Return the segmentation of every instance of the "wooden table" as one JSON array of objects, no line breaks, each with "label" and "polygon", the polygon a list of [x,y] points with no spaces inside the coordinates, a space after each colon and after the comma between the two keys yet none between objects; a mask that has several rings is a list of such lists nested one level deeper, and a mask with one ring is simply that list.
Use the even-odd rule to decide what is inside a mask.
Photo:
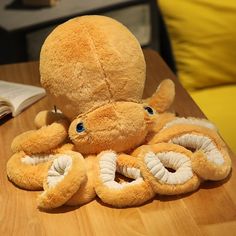
[{"label": "wooden table", "polygon": [[[17,135],[27,130],[34,128],[33,123],[33,118],[40,110],[52,108],[52,105],[48,99],[44,98],[26,110],[16,118],[3,121],[0,127],[0,170],[1,175],[0,198],[0,235],[66,235],[70,236],[75,235],[159,235],[236,235],[236,177],[235,172],[236,164],[234,156],[232,154],[233,164],[233,169],[231,177],[225,181],[217,182],[216,183],[210,182],[203,184],[199,190],[193,193],[187,195],[170,197],[164,196],[162,197],[158,196],[152,201],[142,206],[123,209],[118,209],[102,205],[97,199],[88,204],[78,208],[62,207],[51,212],[43,212],[37,209],[36,204],[36,199],[38,192],[25,191],[18,188],[7,180],[6,171],[6,162],[11,157],[10,145],[13,138]],[[145,50],[145,54],[147,65],[147,80],[144,95],[146,97],[152,94],[160,81],[165,78],[170,78],[175,81],[177,94],[173,108],[181,116],[188,116],[205,117],[202,113],[179,83],[176,78],[157,54],[150,50]],[[38,85],[39,83],[38,62],[20,64],[0,66],[0,79]]]}]

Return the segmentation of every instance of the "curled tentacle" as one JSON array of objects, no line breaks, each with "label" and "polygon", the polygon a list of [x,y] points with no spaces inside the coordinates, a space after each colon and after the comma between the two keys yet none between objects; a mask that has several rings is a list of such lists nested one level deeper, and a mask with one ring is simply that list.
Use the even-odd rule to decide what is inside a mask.
[{"label": "curled tentacle", "polygon": [[169,128],[176,125],[180,124],[185,125],[193,125],[208,128],[216,131],[217,133],[217,129],[216,127],[213,123],[206,119],[201,119],[193,117],[183,118],[185,117],[176,117],[173,119],[168,121],[162,128],[163,129]]},{"label": "curled tentacle", "polygon": [[[139,205],[147,201],[153,197],[154,193],[149,183],[144,180],[142,175],[136,158],[128,155],[122,154],[118,155],[111,151],[106,151],[101,153],[98,157],[98,176],[97,180],[95,184],[95,190],[100,199],[104,202],[111,205],[117,207],[134,206]],[[124,182],[120,183],[115,180],[116,172],[133,180],[134,181],[128,182]]]},{"label": "curled tentacle", "polygon": [[97,156],[89,156],[85,158],[86,176],[86,180],[82,183],[79,189],[66,203],[66,205],[68,205],[72,206],[85,204],[91,201],[96,197],[96,193],[94,187],[95,173],[94,173]]},{"label": "curled tentacle", "polygon": [[[138,157],[140,164],[140,169],[143,174],[144,178],[148,180],[151,184],[155,192],[156,193],[166,195],[172,195],[185,193],[190,192],[196,190],[199,186],[201,181],[197,175],[193,171],[191,161],[191,157],[192,153],[188,150],[180,146],[174,144],[162,143],[158,143],[160,144],[152,145],[142,146],[137,149],[131,154]],[[169,170],[172,169],[172,171]]]},{"label": "curled tentacle", "polygon": [[146,100],[149,105],[153,107],[156,111],[161,113],[166,111],[171,105],[173,102],[175,95],[175,86],[174,82],[170,79],[164,79],[160,84],[157,89],[155,93],[150,98]]},{"label": "curled tentacle", "polygon": [[74,195],[86,178],[85,164],[84,159],[81,154],[71,151],[67,151],[56,155],[56,157],[51,164],[45,177],[43,186],[45,191],[38,197],[38,206],[45,209],[49,209],[58,207],[64,204]]},{"label": "curled tentacle", "polygon": [[57,112],[45,110],[40,112],[36,115],[36,116],[34,120],[35,125],[37,128],[41,128],[41,127],[50,125],[55,122],[60,120],[64,120],[68,119],[60,112]]},{"label": "curled tentacle", "polygon": [[10,180],[20,187],[29,190],[41,190],[43,187],[43,180],[48,168],[50,164],[50,159],[51,161],[54,157],[54,156],[50,154],[27,155],[24,151],[20,151],[20,152],[14,154],[9,160],[7,164],[7,174]]},{"label": "curled tentacle", "polygon": [[32,190],[39,190],[43,189],[43,181],[48,170],[51,161],[55,158],[55,154],[64,152],[69,150],[73,150],[73,144],[66,144],[56,149],[55,149],[48,153],[27,154],[23,151],[18,152],[14,154],[8,161],[7,166],[7,174],[10,180],[20,187],[25,189]]},{"label": "curled tentacle", "polygon": [[204,179],[215,180],[220,180],[225,178],[229,173],[231,169],[231,160],[225,144],[215,130],[209,128],[204,125],[200,126],[193,124],[184,124],[180,123],[178,124],[173,124],[168,127],[168,126],[158,133],[149,143],[152,144],[163,142],[167,142],[177,144],[184,147],[189,149],[194,152],[192,158],[192,163],[193,169],[200,177]]},{"label": "curled tentacle", "polygon": [[68,132],[68,122],[65,120],[59,120],[47,126],[44,126],[37,130],[33,130],[25,132],[19,135],[14,139],[12,143],[11,148],[14,153],[18,152],[23,151],[28,154],[33,154],[50,152],[52,150],[56,148],[63,143],[66,139],[68,135],[67,130]]}]

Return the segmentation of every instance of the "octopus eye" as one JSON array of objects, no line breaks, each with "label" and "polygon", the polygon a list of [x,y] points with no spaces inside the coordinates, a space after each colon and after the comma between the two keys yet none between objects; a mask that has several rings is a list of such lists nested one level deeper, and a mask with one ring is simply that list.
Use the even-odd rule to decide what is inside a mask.
[{"label": "octopus eye", "polygon": [[151,107],[147,106],[143,108],[147,111],[147,113],[150,115],[154,115],[154,111]]},{"label": "octopus eye", "polygon": [[76,127],[76,131],[79,133],[83,132],[85,130],[84,126],[82,122],[81,122],[77,124]]}]

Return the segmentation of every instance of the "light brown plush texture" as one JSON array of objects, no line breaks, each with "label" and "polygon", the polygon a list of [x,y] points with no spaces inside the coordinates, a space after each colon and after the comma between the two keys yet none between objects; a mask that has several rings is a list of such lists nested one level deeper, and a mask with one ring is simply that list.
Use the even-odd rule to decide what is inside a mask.
[{"label": "light brown plush texture", "polygon": [[136,101],[141,99],[146,75],[146,67],[144,57],[137,39],[123,25],[112,19],[104,16],[84,16],[72,19],[57,27],[47,38],[42,47],[40,58],[40,65],[41,83],[46,89],[52,100],[55,104],[68,118],[72,119],[81,114],[115,101]]},{"label": "light brown plush texture", "polygon": [[231,170],[231,160],[230,160],[228,152],[227,153],[226,149],[220,149],[225,161],[224,165],[219,166],[214,163],[208,161],[206,158],[205,154],[200,150],[193,153],[192,159],[192,163],[193,169],[198,176],[205,180],[213,180],[215,181],[225,179],[229,174]]},{"label": "light brown plush texture", "polygon": [[[47,176],[45,176],[43,185],[44,189],[44,193],[40,194],[37,201],[40,208],[47,208],[45,209],[55,208],[60,206],[67,202],[76,192],[80,187],[81,185],[85,180],[86,176],[85,163],[83,157],[78,153],[71,151],[65,151],[63,154],[69,155],[72,159],[72,166],[70,170],[63,180],[59,182],[56,186],[52,187],[49,188],[47,182]],[[56,154],[55,158],[59,157],[62,154]]]},{"label": "light brown plush texture", "polygon": [[68,128],[68,124],[67,121],[63,120],[59,120],[47,126],[44,126],[37,130],[33,130],[25,132],[20,135],[17,136],[13,141],[11,145],[11,148],[14,153],[21,151],[23,151],[27,153],[28,154],[35,154],[45,152],[50,152],[51,150],[56,148],[65,141],[68,135],[67,132]]},{"label": "light brown plush texture", "polygon": [[[12,143],[16,150],[27,150],[28,154],[39,153],[44,153],[53,154],[55,159],[59,154],[67,153],[68,150],[75,151],[88,155],[89,156],[85,156],[86,175],[79,188],[73,195],[71,190],[65,197],[57,196],[61,191],[65,191],[67,184],[72,186],[68,188],[74,190],[79,187],[75,184],[68,182],[66,177],[63,181],[62,190],[60,184],[54,189],[49,190],[46,185],[44,188],[46,192],[41,195],[39,202],[39,207],[44,208],[52,208],[66,203],[68,205],[79,205],[84,204],[92,200],[96,195],[94,188],[97,176],[95,174],[96,156],[91,156],[87,154],[96,153],[111,148],[117,151],[127,151],[134,148],[144,142],[148,133],[162,124],[164,124],[164,120],[169,120],[173,115],[156,114],[150,115],[144,108],[150,104],[135,103],[133,102],[115,102],[81,115],[72,122],[67,133],[67,120],[60,114],[44,111],[39,113],[35,118],[36,124],[40,128],[37,130],[29,131],[30,135],[26,132],[16,138]],[[26,184],[24,179],[19,178],[18,174],[14,175],[17,169],[17,165],[23,166],[22,176],[30,180],[33,173],[38,177],[37,188],[42,188],[42,177],[47,178],[47,169],[51,166],[52,162],[47,162],[47,168],[41,168],[41,165],[29,165],[25,166],[19,159],[16,163],[14,156],[10,159],[8,167],[9,171],[9,178],[20,186],[22,180],[24,188],[35,189],[32,183]],[[151,198],[150,185],[146,182],[140,185],[143,192],[147,187],[147,195],[140,193],[140,199],[132,200],[125,204],[123,199],[120,200],[118,195],[113,197],[118,207],[125,206],[130,204],[138,205]],[[84,122],[85,130],[82,134],[76,132],[76,125],[81,122]],[[73,144],[63,144],[67,140],[68,134]],[[76,167],[69,172],[72,176],[77,174]],[[133,196],[134,197],[137,191],[136,187]],[[45,136],[45,129],[49,135]],[[54,138],[60,141],[53,142]],[[40,177],[36,174],[41,172]],[[122,195],[122,190],[119,194]],[[34,183],[34,176],[32,180]]]},{"label": "light brown plush texture", "polygon": [[173,102],[174,101],[175,93],[175,86],[172,80],[168,79],[165,79],[158,87],[156,92],[153,95],[153,96],[148,99],[148,104],[152,107],[158,112],[162,112],[161,113],[167,110]]},{"label": "light brown plush texture", "polygon": [[191,160],[192,152],[178,145],[173,144],[169,143],[158,143],[158,144],[142,146],[135,150],[132,155],[137,156],[139,159],[140,168],[143,174],[143,175],[148,182],[150,182],[155,192],[155,193],[165,195],[174,195],[191,192],[197,189],[199,186],[201,182],[200,178],[195,174],[194,173],[192,178],[186,182],[182,184],[167,184],[159,182],[148,169],[143,159],[148,152],[158,153],[163,152],[169,152],[171,151],[175,153],[179,153],[183,154],[183,155]]},{"label": "light brown plush texture", "polygon": [[50,125],[55,122],[61,120],[66,120],[66,117],[61,113],[56,113],[52,111],[48,111],[46,110],[38,113],[34,120],[34,123],[37,129],[41,128],[41,127]]},{"label": "light brown plush texture", "polygon": [[[97,176],[95,184],[95,189],[97,194],[102,201],[110,205],[117,207],[136,206],[140,205],[149,200],[155,195],[150,185],[151,184],[146,181],[144,181],[140,183],[126,186],[121,189],[117,189],[111,188],[105,185],[104,184],[100,178],[100,171],[99,164],[97,164]],[[123,166],[132,168],[140,168],[135,157],[123,154],[117,156],[117,165],[121,167]],[[98,162],[99,160],[99,156],[103,155],[106,152],[102,152],[98,157]]]},{"label": "light brown plush texture", "polygon": [[175,114],[166,112],[164,113],[157,114],[152,117],[151,118],[152,122],[151,126],[152,126],[149,133],[148,134],[146,138],[146,143],[147,143],[151,140],[152,140],[155,135],[165,126],[165,124],[175,119]]},{"label": "light brown plush texture", "polygon": [[[63,115],[48,111],[41,112],[35,119],[35,124],[38,130],[29,131],[15,138],[12,144],[13,152],[17,152],[8,160],[7,172],[10,179],[19,186],[29,189],[39,189],[43,187],[45,191],[39,198],[38,203],[40,208],[54,208],[64,204],[73,205],[85,204],[95,198],[95,192],[105,202],[117,207],[132,206],[139,205],[150,199],[156,194],[178,194],[193,191],[198,187],[201,179],[212,179],[217,180],[225,178],[229,173],[232,166],[225,146],[215,130],[211,130],[194,124],[191,129],[189,124],[179,124],[166,128],[167,124],[175,119],[175,115],[166,112],[173,102],[175,94],[174,82],[168,79],[161,82],[157,90],[150,99],[142,100],[146,71],[144,56],[137,40],[123,25],[112,19],[101,16],[84,16],[70,20],[55,28],[47,38],[42,48],[40,58],[40,71],[42,84],[45,88],[50,99],[63,113]],[[194,173],[193,177],[185,183],[179,185],[159,183],[149,171],[142,156],[151,148],[154,152],[165,151],[180,152],[190,158],[192,169]],[[112,149],[118,156],[117,165],[138,168],[144,181],[136,185],[130,185],[122,189],[111,189],[101,182],[98,162],[100,152]],[[62,181],[54,187],[49,187],[46,182],[42,184],[42,178],[47,179],[48,171],[53,162],[49,161],[44,164],[27,165],[22,163],[21,159],[24,154],[30,155],[35,154],[52,154],[54,159],[60,155],[67,154],[73,158],[72,167]],[[225,164],[216,166],[206,159],[201,151],[188,150],[180,145],[168,144],[170,139],[184,133],[189,134],[202,134],[207,136],[216,144],[217,148],[225,158]],[[79,123],[83,124],[83,131],[76,129]],[[144,144],[148,146],[139,146]]]},{"label": "light brown plush texture", "polygon": [[42,190],[43,188],[43,180],[45,176],[45,174],[50,164],[49,160],[48,162],[40,163],[36,165],[29,165],[22,162],[21,159],[25,157],[26,155],[24,151],[21,151],[16,153],[11,157],[7,163],[7,172],[8,178],[18,186],[24,189],[31,190]]},{"label": "light brown plush texture", "polygon": [[96,180],[95,172],[97,160],[97,156],[91,155],[85,158],[86,178],[81,185],[79,189],[66,203],[66,205],[74,206],[78,205],[82,205],[87,203],[91,201],[96,197],[96,193],[94,188],[95,184],[95,178]]},{"label": "light brown plush texture", "polygon": [[[70,138],[75,145],[76,150],[83,154],[91,154],[98,153],[104,150],[111,149],[115,150],[118,152],[126,151],[132,148],[134,148],[143,143],[148,132],[148,122],[145,122],[148,120],[147,115],[142,104],[139,104],[131,102],[115,102],[115,103],[106,105],[82,116],[81,116],[73,121],[70,126],[69,131]],[[81,133],[76,132],[76,125],[81,122],[83,122],[85,129],[85,131]]]},{"label": "light brown plush texture", "polygon": [[[144,108],[151,105],[146,102],[156,101],[158,94],[162,94],[162,84],[159,90],[153,95],[151,99],[146,100],[144,104],[131,102],[116,102],[112,104],[107,104],[99,108],[78,116],[71,124],[67,134],[70,138],[73,144],[68,143],[59,147],[55,146],[51,151],[53,154],[60,153],[66,153],[70,150],[83,153],[86,161],[79,167],[73,164],[73,168],[69,172],[68,177],[63,179],[55,188],[49,188],[44,184],[45,192],[41,195],[38,201],[39,207],[44,208],[53,208],[64,204],[71,205],[82,205],[94,199],[96,194],[106,203],[117,207],[134,206],[139,205],[152,198],[156,194],[172,195],[186,193],[196,190],[203,179],[210,179],[219,180],[224,178],[230,173],[231,163],[227,151],[223,142],[217,134],[215,130],[195,125],[183,124],[175,124],[168,128],[164,128],[166,124],[173,121],[176,117],[171,113],[157,113],[149,114]],[[193,177],[184,184],[174,185],[161,183],[150,173],[143,159],[146,153],[151,150],[155,153],[162,151],[171,151],[184,154],[191,159],[193,172]],[[133,186],[128,186],[121,190],[109,188],[101,182],[99,174],[99,166],[97,163],[99,157],[88,155],[91,153],[98,153],[111,147],[115,150],[123,151],[128,153],[137,146],[145,142],[150,144],[148,145],[140,146],[131,153],[131,155],[119,154],[117,162],[120,166],[133,167],[140,169],[144,182]],[[203,154],[199,151],[193,153],[185,148],[178,145],[168,143],[170,139],[177,136],[185,133],[190,134],[192,133],[206,135],[214,141],[217,147],[223,154],[226,161],[224,165],[217,166],[206,160]],[[52,162],[45,163],[45,165],[27,166],[21,162],[17,154],[9,160],[7,169],[9,178],[15,183],[23,188],[32,189],[40,189],[43,176],[47,178],[47,170],[50,166]],[[39,134],[38,138],[34,140],[36,144],[41,142],[41,131],[44,126],[38,130],[32,132],[32,136],[26,136],[25,140],[22,144],[21,148],[28,147],[35,133]],[[45,126],[50,134],[50,129],[54,130],[53,124],[58,123],[58,115],[49,113],[50,119],[55,121],[51,125]],[[85,129],[82,133],[76,133],[76,124],[83,122]],[[45,117],[47,117],[47,111],[38,115],[43,118],[41,124],[45,123],[50,124]],[[21,174],[17,171],[18,165],[20,166]],[[169,107],[170,104],[166,103],[163,107]],[[37,174],[31,178],[35,170]],[[172,103],[172,98],[168,100]],[[50,144],[50,139],[48,139],[49,146]],[[70,179],[76,180],[71,182]]]},{"label": "light brown plush texture", "polygon": [[153,144],[163,142],[169,142],[172,138],[180,136],[184,134],[192,134],[205,136],[209,138],[215,145],[217,149],[222,155],[224,159],[224,163],[221,165],[217,165],[207,160],[205,154],[200,150],[196,150],[191,158],[194,171],[203,179],[216,180],[224,179],[229,173],[231,169],[231,160],[225,144],[220,137],[214,130],[199,126],[186,124],[178,124],[165,129],[160,132],[150,140],[149,144]]}]

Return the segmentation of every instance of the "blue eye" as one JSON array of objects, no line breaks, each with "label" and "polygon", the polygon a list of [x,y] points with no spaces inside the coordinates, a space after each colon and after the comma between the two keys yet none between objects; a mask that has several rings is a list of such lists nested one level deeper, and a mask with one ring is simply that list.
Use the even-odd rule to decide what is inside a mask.
[{"label": "blue eye", "polygon": [[82,122],[81,122],[79,123],[78,123],[76,127],[76,131],[79,133],[83,132],[85,130],[84,126]]},{"label": "blue eye", "polygon": [[147,111],[149,115],[153,115],[154,113],[153,109],[151,107],[147,106],[143,108]]}]

